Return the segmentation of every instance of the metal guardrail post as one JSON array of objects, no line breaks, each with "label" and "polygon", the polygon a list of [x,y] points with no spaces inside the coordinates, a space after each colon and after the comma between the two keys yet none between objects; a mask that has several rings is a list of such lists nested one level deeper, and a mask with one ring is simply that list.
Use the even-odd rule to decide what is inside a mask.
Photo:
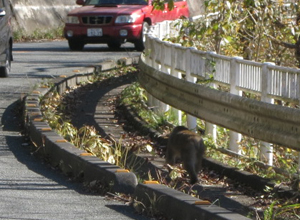
[{"label": "metal guardrail post", "polygon": [[[272,76],[271,71],[273,71],[268,68],[269,65],[276,65],[273,63],[267,62],[262,66],[261,83],[261,101],[266,102],[272,104],[274,104],[274,100],[273,98],[269,98],[268,94],[268,90],[270,82],[270,77]],[[272,166],[273,164],[273,146],[272,144],[267,142],[261,141],[260,154],[260,160],[267,163],[268,165]]]},{"label": "metal guardrail post", "polygon": [[149,66],[151,63],[151,59],[150,55],[151,51],[149,50],[151,50],[150,43],[151,40],[149,35],[147,33],[146,37],[145,46],[145,52],[144,50],[145,56],[145,61]]},{"label": "metal guardrail post", "polygon": [[[149,34],[146,35],[145,50],[145,60],[147,64],[148,65],[152,65],[153,59],[154,61],[153,56],[153,51],[150,49],[154,47],[151,47],[152,41],[152,36],[151,38]],[[153,106],[153,98],[151,94],[149,94],[146,90],[147,102],[148,106]],[[152,28],[149,31],[149,32],[153,32],[154,27],[150,27]]]},{"label": "metal guardrail post", "polygon": [[[236,95],[242,96],[242,91],[237,89],[237,87],[239,79],[240,65],[237,61],[237,59],[243,59],[240,57],[236,57],[232,59],[230,63],[230,93]],[[229,149],[239,154],[241,153],[240,144],[242,137],[243,136],[239,133],[233,131],[229,131]]]},{"label": "metal guardrail post", "polygon": [[[160,63],[157,67],[157,69],[165,73],[169,73],[168,72],[165,65],[165,49],[164,44],[160,44],[160,53],[156,53],[156,55],[158,59],[155,59],[160,61]],[[161,114],[169,110],[169,105],[165,104],[165,103],[160,101],[156,99],[157,107],[155,109],[158,114]],[[161,28],[159,29],[163,29],[166,25],[162,25],[160,26]]]},{"label": "metal guardrail post", "polygon": [[[181,79],[182,77],[181,73],[177,71],[176,70],[176,46],[181,46],[181,44],[173,44],[172,46],[171,63],[171,69],[170,74],[175,77]],[[174,113],[176,118],[177,118],[179,126],[180,125],[182,125],[182,111],[178,110],[179,109],[172,108],[173,113]]]},{"label": "metal guardrail post", "polygon": [[[152,47],[151,47],[153,51],[151,51],[151,58],[152,62],[151,62],[153,67],[158,70],[161,70],[161,64],[158,63],[157,60],[161,60],[161,51],[159,52],[157,44],[161,45],[159,39],[160,38],[154,38],[150,41],[152,42]],[[153,109],[157,114],[161,114],[161,113],[166,111],[167,107],[167,105],[163,103],[149,94],[148,95],[148,102]],[[161,25],[159,25],[158,28],[159,32],[158,35],[160,36]]]},{"label": "metal guardrail post", "polygon": [[161,61],[161,71],[165,73],[168,73],[169,75],[170,72],[167,66],[166,67],[166,62],[165,60],[167,55],[166,52],[166,48],[165,44],[162,44],[161,53],[160,59]]},{"label": "metal guardrail post", "polygon": [[[213,142],[216,143],[217,137],[217,127],[216,125],[206,121],[205,124],[205,134],[207,135],[211,135]],[[214,72],[214,68],[211,63],[212,61],[213,63],[213,59],[211,55],[211,54],[215,54],[215,52],[207,52],[206,54],[205,69],[207,73],[212,74]],[[210,87],[215,88],[216,88],[216,84],[212,83],[210,83]],[[208,77],[210,76],[205,76]]]},{"label": "metal guardrail post", "polygon": [[[186,79],[187,81],[195,83],[196,81],[196,77],[191,76],[191,50],[195,50],[196,49],[195,47],[191,47],[186,50]],[[189,129],[194,131],[197,132],[197,118],[193,116],[188,114],[187,117],[187,126]]]}]

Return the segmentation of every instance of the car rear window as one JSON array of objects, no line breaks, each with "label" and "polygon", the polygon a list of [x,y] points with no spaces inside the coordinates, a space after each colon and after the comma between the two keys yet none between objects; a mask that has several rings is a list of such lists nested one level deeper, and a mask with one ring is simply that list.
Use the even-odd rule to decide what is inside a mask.
[{"label": "car rear window", "polygon": [[85,4],[86,5],[94,5],[98,6],[105,5],[147,5],[147,0],[87,0]]}]

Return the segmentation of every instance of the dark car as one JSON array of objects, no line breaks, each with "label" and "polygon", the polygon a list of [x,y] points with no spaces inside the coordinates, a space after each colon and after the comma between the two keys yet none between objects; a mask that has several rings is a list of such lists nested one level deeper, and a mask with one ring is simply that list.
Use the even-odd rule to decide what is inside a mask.
[{"label": "dark car", "polygon": [[169,10],[166,2],[164,10],[153,10],[152,0],[77,0],[76,3],[83,6],[68,13],[67,19],[64,30],[64,34],[69,44],[70,50],[82,50],[85,44],[94,43],[106,43],[110,48],[115,49],[119,48],[122,43],[129,42],[134,43],[136,50],[143,50],[144,36],[150,25],[166,20],[174,20],[183,16],[188,18],[189,12],[187,2],[183,0],[174,0],[174,10]]},{"label": "dark car", "polygon": [[10,71],[12,58],[12,49],[13,41],[11,23],[11,12],[9,4],[7,0],[0,0],[0,77],[6,77]]}]

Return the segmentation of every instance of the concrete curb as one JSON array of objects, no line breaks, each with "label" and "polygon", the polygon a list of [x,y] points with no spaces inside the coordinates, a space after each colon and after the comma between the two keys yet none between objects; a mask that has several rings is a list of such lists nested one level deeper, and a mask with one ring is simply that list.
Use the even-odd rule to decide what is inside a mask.
[{"label": "concrete curb", "polygon": [[[50,127],[47,123],[43,121],[39,103],[40,99],[44,96],[50,95],[51,91],[56,90],[61,94],[68,88],[79,84],[80,82],[88,80],[95,71],[106,71],[117,68],[117,64],[128,65],[137,63],[137,59],[126,59],[118,60],[118,63],[112,61],[102,63],[93,68],[78,70],[76,74],[68,76],[59,77],[53,80],[54,86],[50,88],[40,87],[35,90],[25,98],[24,110],[25,124],[30,138],[37,148],[37,150],[42,156],[47,158],[52,165],[60,168],[64,173],[85,181],[99,181],[111,191],[128,194],[134,194],[134,197],[148,208],[151,209],[152,201],[160,207],[158,211],[176,220],[203,219],[225,219],[230,220],[239,219],[239,220],[250,219],[238,214],[214,205],[208,205],[208,203],[160,184],[138,184],[136,175],[119,167],[103,161],[96,157],[91,156],[84,151],[77,148],[55,132]],[[206,205],[194,206],[195,202]],[[158,196],[165,199],[155,201]]]},{"label": "concrete curb", "polygon": [[[53,80],[54,86],[53,88],[40,87],[36,89],[29,95],[25,98],[25,124],[31,141],[38,147],[38,153],[47,158],[53,166],[58,167],[66,174],[87,181],[100,181],[104,186],[109,188],[112,192],[118,192],[128,194],[134,193],[135,188],[138,182],[136,176],[132,173],[119,167],[106,162],[102,161],[95,157],[88,154],[84,151],[77,148],[62,137],[52,130],[48,124],[42,120],[42,115],[40,108],[39,101],[41,97],[49,95],[51,91],[56,90],[60,94],[70,87],[77,85],[82,82],[90,79],[96,68],[84,68],[86,69],[79,70],[77,74],[68,77],[64,75]],[[113,61],[102,62],[97,68],[98,70],[105,71],[117,68],[118,63],[123,62],[125,61],[120,59],[117,63]],[[136,63],[136,59],[126,59],[126,62]]]},{"label": "concrete curb", "polygon": [[217,206],[211,204],[206,201],[195,198],[186,194],[170,188],[164,185],[156,184],[139,184],[136,189],[135,193],[134,198],[139,201],[145,206],[156,212],[166,215],[172,219],[184,220],[201,220],[199,219],[208,220],[245,220],[250,218],[248,218]]}]

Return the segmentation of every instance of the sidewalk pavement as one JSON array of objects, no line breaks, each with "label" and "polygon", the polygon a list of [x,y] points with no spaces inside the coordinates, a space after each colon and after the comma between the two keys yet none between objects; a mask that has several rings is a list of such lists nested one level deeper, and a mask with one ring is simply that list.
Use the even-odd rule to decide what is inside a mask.
[{"label": "sidewalk pavement", "polygon": [[1,102],[1,109],[0,114],[1,118],[0,139],[0,219],[13,219],[58,220],[84,220],[110,220],[108,219],[117,220],[146,220],[146,217],[135,214],[133,209],[122,202],[112,200],[89,192],[84,189],[82,183],[78,183],[70,180],[58,170],[52,168],[46,163],[32,155],[26,139],[20,135],[21,131],[20,124],[20,118],[15,116],[15,112],[19,110],[18,94],[14,97],[4,98]]}]

